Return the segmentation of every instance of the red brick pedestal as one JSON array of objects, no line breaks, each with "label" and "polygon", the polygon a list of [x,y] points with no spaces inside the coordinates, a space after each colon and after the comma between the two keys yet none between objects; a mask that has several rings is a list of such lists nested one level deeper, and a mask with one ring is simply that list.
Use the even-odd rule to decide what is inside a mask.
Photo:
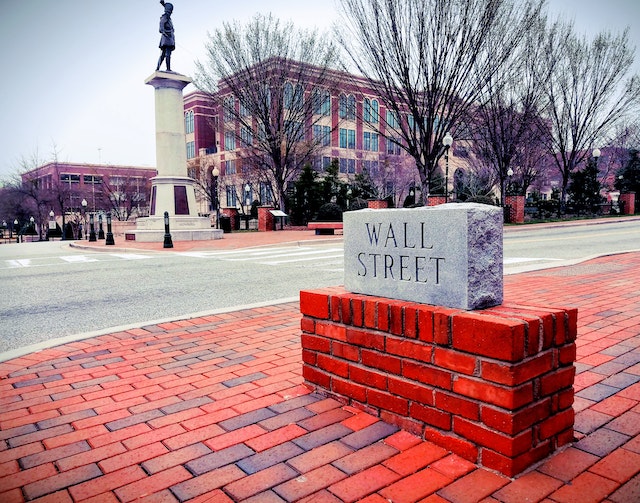
[{"label": "red brick pedestal", "polygon": [[505,203],[509,208],[509,223],[524,223],[524,219],[525,197],[521,195],[513,195],[505,197]]},{"label": "red brick pedestal", "polygon": [[627,193],[621,193],[618,200],[624,203],[622,211],[624,215],[631,215],[635,214],[635,192],[631,192]]},{"label": "red brick pedestal", "polygon": [[386,200],[369,200],[368,203],[368,208],[375,209],[385,209],[389,206]]},{"label": "red brick pedestal", "polygon": [[576,352],[577,309],[554,309],[504,305],[481,311],[465,311],[349,293],[340,288],[301,292],[303,375],[308,385],[353,406],[359,407],[441,446],[471,461],[509,476],[516,475],[573,439],[573,383]]},{"label": "red brick pedestal", "polygon": [[274,231],[274,215],[269,211],[275,209],[270,206],[266,207],[258,207],[258,231]]},{"label": "red brick pedestal", "polygon": [[239,213],[237,208],[223,208],[221,211],[223,216],[229,217],[231,221],[231,229],[236,230],[240,229],[239,222]]},{"label": "red brick pedestal", "polygon": [[444,196],[440,196],[430,195],[429,194],[427,206],[435,206],[447,203],[447,198]]}]

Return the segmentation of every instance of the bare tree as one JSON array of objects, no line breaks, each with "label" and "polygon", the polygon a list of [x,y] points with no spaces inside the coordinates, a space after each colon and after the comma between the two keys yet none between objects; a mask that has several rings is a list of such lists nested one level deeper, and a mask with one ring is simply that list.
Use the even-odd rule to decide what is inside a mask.
[{"label": "bare tree", "polygon": [[524,192],[536,174],[533,151],[541,149],[543,129],[539,112],[542,102],[542,90],[537,80],[539,60],[545,30],[546,18],[540,17],[525,35],[524,43],[517,47],[509,64],[504,66],[488,79],[483,101],[474,114],[473,150],[479,160],[491,167],[500,190],[500,201],[504,206],[505,188],[506,182],[521,185]]},{"label": "bare tree", "polygon": [[127,221],[134,216],[141,217],[148,215],[148,202],[150,198],[151,188],[151,183],[149,179],[140,177],[117,175],[109,177],[101,186],[99,201],[102,207],[108,207],[113,217],[120,221]]},{"label": "bare tree", "polygon": [[296,179],[303,165],[308,162],[321,144],[321,137],[310,138],[305,134],[325,116],[325,104],[331,93],[330,69],[334,62],[336,53],[331,43],[316,31],[298,30],[290,23],[282,24],[270,15],[257,14],[245,27],[238,22],[224,23],[222,28],[209,35],[206,63],[197,63],[196,84],[222,107],[223,120],[220,126],[225,140],[233,138],[232,145],[225,144],[225,149],[236,150],[244,164],[262,172],[265,181],[271,184],[279,207],[284,210],[285,191],[288,183]]},{"label": "bare tree", "polygon": [[640,75],[629,76],[634,59],[634,50],[629,41],[628,29],[617,35],[604,31],[591,40],[576,34],[572,23],[559,20],[549,27],[542,59],[542,72],[539,79],[545,93],[545,114],[548,137],[547,151],[554,156],[556,166],[562,177],[561,196],[562,208],[566,204],[567,188],[572,172],[590,155],[593,148],[606,145],[616,126],[638,107],[640,98]]},{"label": "bare tree", "polygon": [[389,141],[396,142],[413,157],[420,176],[423,198],[428,194],[431,182],[443,152],[443,139],[448,131],[457,139],[465,135],[472,110],[480,100],[487,86],[509,60],[540,11],[543,0],[531,0],[521,5],[509,0],[340,0],[344,15],[344,25],[336,29],[341,45],[349,56],[356,70],[366,78],[374,91],[384,102],[388,113],[381,118],[380,134]]}]

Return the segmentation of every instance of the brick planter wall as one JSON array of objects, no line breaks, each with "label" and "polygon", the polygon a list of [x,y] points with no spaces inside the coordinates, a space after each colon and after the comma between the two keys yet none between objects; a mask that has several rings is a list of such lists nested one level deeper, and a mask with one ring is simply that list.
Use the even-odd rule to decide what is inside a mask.
[{"label": "brick planter wall", "polygon": [[388,202],[385,200],[369,200],[368,203],[368,208],[375,209],[386,209],[388,206]]},{"label": "brick planter wall", "polygon": [[270,206],[268,207],[258,207],[258,231],[274,231],[274,215],[269,211],[275,209]]},{"label": "brick planter wall", "polygon": [[447,203],[447,199],[444,195],[440,196],[430,195],[429,194],[427,206],[435,206]]},{"label": "brick planter wall", "polygon": [[221,208],[221,214],[230,218],[231,222],[231,227],[233,230],[237,230],[240,228],[239,223],[239,212],[237,208]]},{"label": "brick planter wall", "polygon": [[635,214],[635,192],[630,192],[628,193],[623,193],[619,195],[619,200],[624,202],[623,210],[623,214],[627,215],[631,215]]},{"label": "brick planter wall", "polygon": [[301,292],[303,373],[307,386],[365,410],[437,444],[471,461],[509,476],[516,475],[573,439],[573,389],[577,311],[504,305],[485,310],[470,312],[350,293],[340,288]]},{"label": "brick planter wall", "polygon": [[505,197],[505,203],[509,208],[509,223],[524,223],[524,219],[525,197],[521,195],[511,195]]}]

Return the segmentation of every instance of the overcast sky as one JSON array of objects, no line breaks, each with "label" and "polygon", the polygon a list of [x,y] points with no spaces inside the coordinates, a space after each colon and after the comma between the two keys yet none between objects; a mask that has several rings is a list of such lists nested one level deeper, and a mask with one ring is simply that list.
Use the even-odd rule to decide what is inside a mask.
[{"label": "overcast sky", "polygon": [[[164,10],[156,0],[0,0],[0,27],[4,48],[0,57],[0,180],[20,170],[22,159],[51,160],[56,149],[59,161],[155,166],[154,100],[153,88],[144,84],[144,80],[153,73],[159,54],[158,20]],[[334,0],[316,1],[284,0],[238,0],[231,2],[208,0],[174,0],[173,22],[175,27],[177,47],[172,60],[172,70],[193,76],[195,59],[204,59],[204,46],[208,31],[212,31],[226,20],[248,20],[257,12],[271,12],[280,19],[293,21],[297,26],[327,29],[337,17]],[[579,32],[593,34],[605,28],[620,32],[629,25],[633,42],[640,51],[640,0],[548,0],[550,11],[574,19]],[[640,73],[640,58],[636,56],[635,69]],[[195,90],[190,84],[184,91]]]}]

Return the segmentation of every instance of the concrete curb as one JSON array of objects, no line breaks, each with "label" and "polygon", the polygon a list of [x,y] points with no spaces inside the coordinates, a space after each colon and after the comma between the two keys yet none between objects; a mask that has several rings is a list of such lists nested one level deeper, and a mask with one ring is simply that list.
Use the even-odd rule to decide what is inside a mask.
[{"label": "concrete curb", "polygon": [[0,363],[36,352],[69,343],[109,334],[119,332],[140,328],[147,326],[186,320],[244,310],[296,302],[300,301],[298,297],[290,297],[288,298],[276,299],[258,303],[233,306],[207,311],[192,313],[179,316],[135,323],[92,331],[64,336],[0,353]]}]

